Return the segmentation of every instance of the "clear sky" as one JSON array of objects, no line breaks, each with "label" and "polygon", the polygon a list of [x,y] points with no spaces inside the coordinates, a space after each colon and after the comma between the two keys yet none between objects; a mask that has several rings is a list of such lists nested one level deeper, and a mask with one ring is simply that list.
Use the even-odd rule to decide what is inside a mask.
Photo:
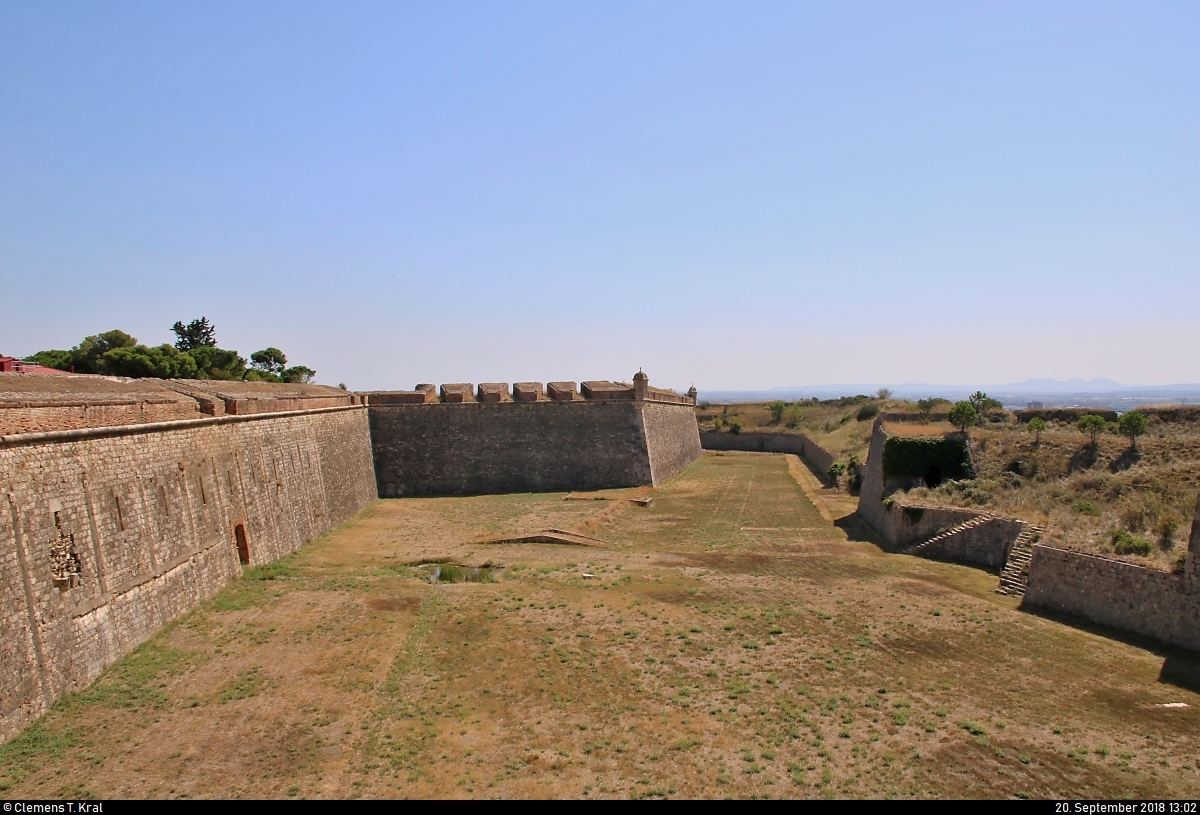
[{"label": "clear sky", "polygon": [[658,386],[721,389],[846,382],[998,383],[1031,377],[1106,377],[1135,385],[1200,381],[1200,5],[1194,2],[680,3],[52,2],[0,2],[0,352],[19,355],[76,344],[84,335],[119,327],[152,345],[173,340],[169,325],[204,315],[216,325],[220,345],[248,353],[271,344],[318,371],[318,380],[367,390],[429,382],[628,378],[641,366]]}]

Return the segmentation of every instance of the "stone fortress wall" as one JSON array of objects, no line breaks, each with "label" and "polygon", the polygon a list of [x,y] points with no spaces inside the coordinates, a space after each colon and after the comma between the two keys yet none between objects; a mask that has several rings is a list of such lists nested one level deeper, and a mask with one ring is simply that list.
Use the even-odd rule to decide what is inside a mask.
[{"label": "stone fortress wall", "polygon": [[40,714],[62,694],[85,686],[103,670],[170,621],[205,600],[241,573],[242,566],[268,563],[300,547],[368,505],[376,498],[365,407],[345,406],[307,411],[201,419],[5,436],[0,441],[0,701],[0,737],[7,736]]},{"label": "stone fortress wall", "polygon": [[828,482],[828,470],[835,460],[834,455],[802,433],[790,433],[755,431],[743,431],[737,434],[708,431],[701,433],[701,443],[704,449],[783,453],[795,454],[809,464],[822,481]]},{"label": "stone fortress wall", "polygon": [[46,376],[0,373],[0,436],[15,434],[116,426],[202,418],[206,416],[245,415],[363,404],[362,396],[328,386],[219,381],[136,379],[87,375]]},{"label": "stone fortress wall", "polygon": [[[1200,502],[1198,498],[1183,574],[1171,574],[1125,561],[1059,548],[1047,542],[1032,543],[1022,605],[1077,617],[1174,646],[1200,651]],[[860,494],[859,513],[893,547],[905,549],[973,521],[974,525],[941,544],[920,547],[921,555],[994,567],[1003,566],[1028,523],[1019,520],[987,516],[972,509],[918,506],[905,501],[903,491],[915,486],[913,480],[886,476],[882,465],[883,447],[888,435],[885,424],[898,418],[884,415],[875,421]]]},{"label": "stone fortress wall", "polygon": [[455,495],[566,490],[586,490],[660,484],[700,457],[701,447],[694,411],[694,392],[686,396],[652,387],[640,371],[632,384],[603,381],[583,382],[577,391],[575,382],[517,383],[510,389],[507,383],[419,385],[413,390],[366,393],[378,489],[380,496]]},{"label": "stone fortress wall", "polygon": [[237,382],[137,380],[91,376],[43,376],[0,373],[0,741],[40,715],[63,694],[84,687],[109,665],[241,575],[243,568],[272,562],[344,521],[377,499],[376,461],[382,462],[387,495],[587,489],[660,483],[701,456],[693,397],[653,388],[640,372],[633,383],[585,382],[578,393],[573,383],[459,385],[419,386],[415,391],[356,394],[329,387]]}]

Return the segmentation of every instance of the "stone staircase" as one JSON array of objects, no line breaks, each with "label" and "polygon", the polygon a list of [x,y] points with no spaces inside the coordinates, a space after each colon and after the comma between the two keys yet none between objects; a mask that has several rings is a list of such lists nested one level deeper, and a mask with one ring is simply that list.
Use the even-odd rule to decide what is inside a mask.
[{"label": "stone staircase", "polygon": [[924,550],[931,548],[936,544],[950,538],[994,520],[995,516],[985,513],[967,521],[947,529],[919,544],[900,551],[900,553],[921,556]]},{"label": "stone staircase", "polygon": [[1014,543],[1000,577],[1000,584],[995,593],[1019,597],[1024,595],[1027,584],[1029,567],[1032,556],[1032,545],[1037,542],[1045,531],[1045,527],[1026,525]]}]

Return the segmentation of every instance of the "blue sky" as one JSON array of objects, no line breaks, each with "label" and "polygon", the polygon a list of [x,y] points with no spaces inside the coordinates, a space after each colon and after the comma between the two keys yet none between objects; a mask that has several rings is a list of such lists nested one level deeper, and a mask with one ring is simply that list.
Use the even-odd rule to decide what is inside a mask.
[{"label": "blue sky", "polygon": [[23,355],[118,326],[150,344],[171,341],[170,324],[206,314],[223,345],[248,353],[271,344],[318,371],[318,380],[366,389],[448,381],[626,378],[643,366],[656,385],[718,389],[863,381],[1004,382],[1032,377],[1106,377],[1133,384],[1200,382],[1200,8],[1195,3],[423,3],[8,3],[0,4],[0,352]]}]

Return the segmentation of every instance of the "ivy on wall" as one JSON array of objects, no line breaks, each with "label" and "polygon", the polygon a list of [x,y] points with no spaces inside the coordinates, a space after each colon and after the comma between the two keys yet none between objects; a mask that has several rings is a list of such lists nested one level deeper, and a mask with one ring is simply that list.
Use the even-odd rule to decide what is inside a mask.
[{"label": "ivy on wall", "polygon": [[966,442],[961,438],[923,438],[889,436],[885,441],[882,459],[883,474],[887,477],[925,478],[935,467],[941,478],[955,480],[974,477]]}]

